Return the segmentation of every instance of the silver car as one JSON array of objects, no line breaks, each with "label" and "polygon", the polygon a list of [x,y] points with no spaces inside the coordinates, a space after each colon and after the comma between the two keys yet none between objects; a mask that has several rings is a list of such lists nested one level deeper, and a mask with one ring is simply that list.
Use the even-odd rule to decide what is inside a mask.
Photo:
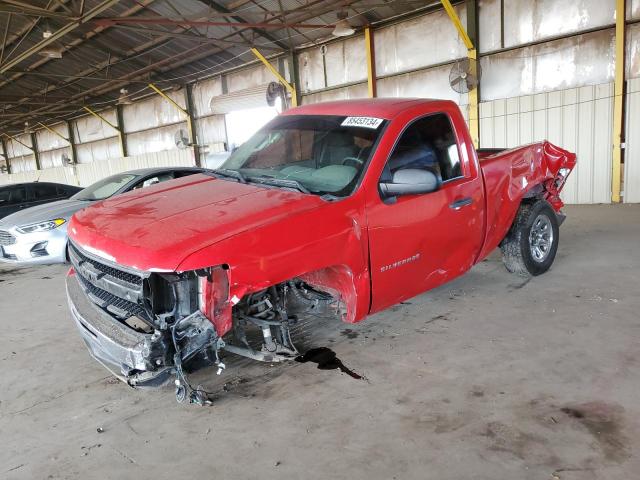
[{"label": "silver car", "polygon": [[129,171],[108,177],[80,191],[68,199],[28,208],[0,219],[0,261],[21,265],[63,263],[67,260],[67,225],[73,214],[95,202],[119,194],[165,181],[191,175],[205,170],[201,168],[191,167],[165,167]]}]

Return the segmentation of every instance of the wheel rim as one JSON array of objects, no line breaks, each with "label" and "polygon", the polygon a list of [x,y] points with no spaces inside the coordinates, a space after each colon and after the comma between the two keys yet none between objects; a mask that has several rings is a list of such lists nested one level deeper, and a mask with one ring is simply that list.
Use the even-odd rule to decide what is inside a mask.
[{"label": "wheel rim", "polygon": [[552,225],[550,220],[545,214],[540,214],[535,219],[531,228],[529,238],[529,244],[532,257],[537,262],[543,262],[548,257],[552,247],[554,239],[554,235]]}]

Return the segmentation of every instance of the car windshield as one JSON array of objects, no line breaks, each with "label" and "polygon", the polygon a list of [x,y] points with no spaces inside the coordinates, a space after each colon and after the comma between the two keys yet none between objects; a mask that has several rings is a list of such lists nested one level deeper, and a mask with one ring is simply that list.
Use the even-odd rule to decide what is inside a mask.
[{"label": "car windshield", "polygon": [[273,120],[242,145],[225,161],[217,172],[221,176],[243,181],[269,185],[322,195],[345,196],[351,194],[363,173],[370,156],[386,122],[378,118],[319,115],[284,115]]},{"label": "car windshield", "polygon": [[102,200],[110,197],[120,190],[124,186],[136,178],[135,174],[117,174],[106,178],[87,187],[71,197],[72,199],[93,201]]}]

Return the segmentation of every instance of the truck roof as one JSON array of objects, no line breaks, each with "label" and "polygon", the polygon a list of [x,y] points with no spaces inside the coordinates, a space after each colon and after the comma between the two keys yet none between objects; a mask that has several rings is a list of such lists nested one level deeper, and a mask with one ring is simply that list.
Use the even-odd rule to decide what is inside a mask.
[{"label": "truck roof", "polygon": [[433,104],[434,107],[439,104],[448,103],[454,103],[447,100],[420,98],[381,98],[377,99],[363,99],[336,101],[305,105],[285,111],[282,115],[296,115],[300,114],[309,115],[335,115],[358,116],[370,116],[379,118],[390,119],[409,108],[420,105],[427,104]]}]

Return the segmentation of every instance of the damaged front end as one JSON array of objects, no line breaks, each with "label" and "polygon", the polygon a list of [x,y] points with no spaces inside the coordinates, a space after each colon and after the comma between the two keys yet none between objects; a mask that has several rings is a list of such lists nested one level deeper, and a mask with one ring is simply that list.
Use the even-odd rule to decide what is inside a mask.
[{"label": "damaged front end", "polygon": [[276,362],[296,358],[298,353],[291,339],[290,327],[297,322],[298,315],[311,311],[342,312],[342,303],[330,294],[315,289],[300,279],[290,281],[245,295],[240,299],[229,294],[229,269],[225,265],[199,270],[177,273],[142,272],[112,264],[70,243],[69,254],[73,267],[67,278],[67,294],[72,315],[92,356],[119,378],[132,387],[156,387],[175,377],[177,400],[182,401],[187,398],[193,403],[206,403],[203,389],[191,387],[185,375],[191,366],[217,365],[219,375],[225,367],[221,359],[221,350],[266,362]]}]

